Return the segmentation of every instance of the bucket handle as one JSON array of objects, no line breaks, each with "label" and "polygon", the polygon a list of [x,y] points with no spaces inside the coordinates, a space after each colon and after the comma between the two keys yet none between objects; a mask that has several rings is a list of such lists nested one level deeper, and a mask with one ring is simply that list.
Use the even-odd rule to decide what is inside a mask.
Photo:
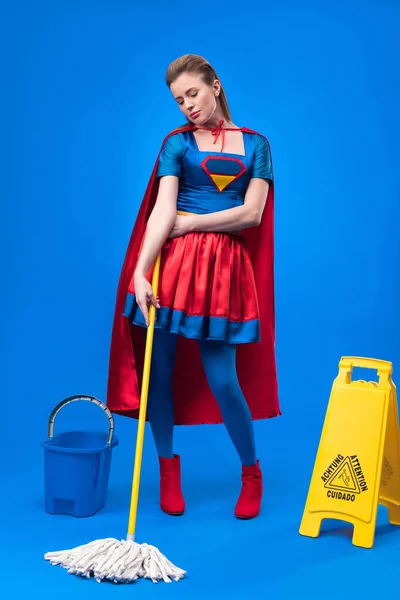
[{"label": "bucket handle", "polygon": [[114,418],[111,412],[107,406],[102,402],[94,396],[84,395],[75,395],[66,398],[57,405],[53,410],[49,418],[48,427],[48,437],[49,439],[53,438],[54,434],[54,428],[55,420],[58,414],[62,408],[71,403],[77,401],[88,401],[100,407],[106,414],[108,418],[109,422],[109,429],[107,441],[107,445],[111,446],[110,445],[112,440],[114,429]]}]

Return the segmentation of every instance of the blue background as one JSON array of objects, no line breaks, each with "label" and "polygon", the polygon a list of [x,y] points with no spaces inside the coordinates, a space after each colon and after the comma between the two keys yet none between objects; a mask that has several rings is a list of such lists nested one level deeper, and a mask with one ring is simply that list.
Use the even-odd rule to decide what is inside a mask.
[{"label": "blue background", "polygon": [[[134,594],[144,597],[240,597],[244,594],[285,598],[300,592],[319,599],[335,572],[333,591],[382,590],[381,565],[389,574],[399,553],[400,531],[387,525],[387,514],[380,509],[375,549],[368,551],[351,546],[351,527],[334,522],[323,526],[323,534],[317,541],[299,536],[298,531],[330,389],[342,354],[369,356],[393,361],[395,383],[399,358],[398,274],[399,254],[398,112],[399,100],[398,3],[370,1],[322,6],[320,2],[213,3],[208,1],[195,5],[114,1],[28,2],[17,0],[0,8],[1,81],[1,224],[2,410],[5,417],[0,438],[2,457],[2,589],[13,588],[13,597],[22,598],[32,589],[62,598],[89,593],[99,598]],[[254,424],[265,481],[263,512],[254,522],[239,522],[231,516],[240,486],[240,466],[223,427],[178,428],[175,448],[182,455],[184,492],[188,506],[187,515],[175,521],[158,510],[158,467],[152,439],[146,430],[137,539],[158,546],[169,558],[190,572],[187,580],[161,588],[146,581],[118,589],[77,579],[45,563],[42,553],[105,537],[125,538],[137,421],[116,417],[116,431],[121,443],[114,452],[107,508],[91,520],[49,516],[43,511],[43,451],[40,444],[46,437],[48,415],[57,402],[74,393],[89,393],[105,400],[109,344],[117,281],[131,229],[163,136],[183,120],[164,82],[165,69],[174,58],[188,52],[203,54],[214,66],[226,90],[235,123],[264,132],[272,146],[276,183],[276,281],[277,349],[282,418]],[[96,407],[75,405],[60,414],[55,429],[106,427],[104,416]]]}]

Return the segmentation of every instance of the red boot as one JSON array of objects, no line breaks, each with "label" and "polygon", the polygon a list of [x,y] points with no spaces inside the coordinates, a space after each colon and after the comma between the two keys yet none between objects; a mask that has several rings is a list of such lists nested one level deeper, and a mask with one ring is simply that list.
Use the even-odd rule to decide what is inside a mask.
[{"label": "red boot", "polygon": [[262,479],[262,474],[259,465],[259,460],[255,464],[250,466],[242,465],[242,486],[240,495],[235,508],[235,515],[237,518],[246,519],[254,518],[259,514],[263,490]]},{"label": "red boot", "polygon": [[166,513],[172,515],[182,515],[185,509],[185,504],[181,488],[180,465],[180,456],[174,454],[174,458],[165,458],[159,457],[160,471],[160,505],[162,510]]}]

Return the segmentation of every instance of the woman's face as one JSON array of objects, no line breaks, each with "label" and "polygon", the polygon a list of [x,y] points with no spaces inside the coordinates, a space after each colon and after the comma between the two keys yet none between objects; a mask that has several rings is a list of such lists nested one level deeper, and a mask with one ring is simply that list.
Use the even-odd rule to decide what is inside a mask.
[{"label": "woman's face", "polygon": [[183,73],[171,84],[170,89],[182,112],[191,122],[197,125],[202,125],[211,119],[217,107],[217,97],[220,91],[220,83],[216,79],[213,87],[206,84],[200,75],[188,73]]}]

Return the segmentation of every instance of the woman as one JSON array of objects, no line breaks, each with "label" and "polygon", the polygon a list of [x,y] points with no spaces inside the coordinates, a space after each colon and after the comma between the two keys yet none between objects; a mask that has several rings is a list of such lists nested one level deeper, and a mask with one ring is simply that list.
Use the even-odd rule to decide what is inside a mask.
[{"label": "woman", "polygon": [[[171,132],[164,140],[132,232],[119,283],[112,338],[107,404],[113,412],[136,418],[138,414],[146,328],[150,303],[157,309],[147,412],[159,457],[160,471],[160,506],[166,513],[175,515],[184,513],[185,503],[181,488],[180,457],[173,450],[173,424],[224,423],[241,462],[242,488],[233,513],[239,518],[252,518],[258,515],[262,498],[262,475],[254,441],[253,420],[279,415],[274,349],[273,242],[273,172],[269,142],[260,134],[233,124],[223,88],[214,70],[206,60],[196,55],[185,55],[170,64],[166,75],[167,85],[189,124]],[[154,296],[151,286],[152,265],[162,249],[158,297]]]}]

